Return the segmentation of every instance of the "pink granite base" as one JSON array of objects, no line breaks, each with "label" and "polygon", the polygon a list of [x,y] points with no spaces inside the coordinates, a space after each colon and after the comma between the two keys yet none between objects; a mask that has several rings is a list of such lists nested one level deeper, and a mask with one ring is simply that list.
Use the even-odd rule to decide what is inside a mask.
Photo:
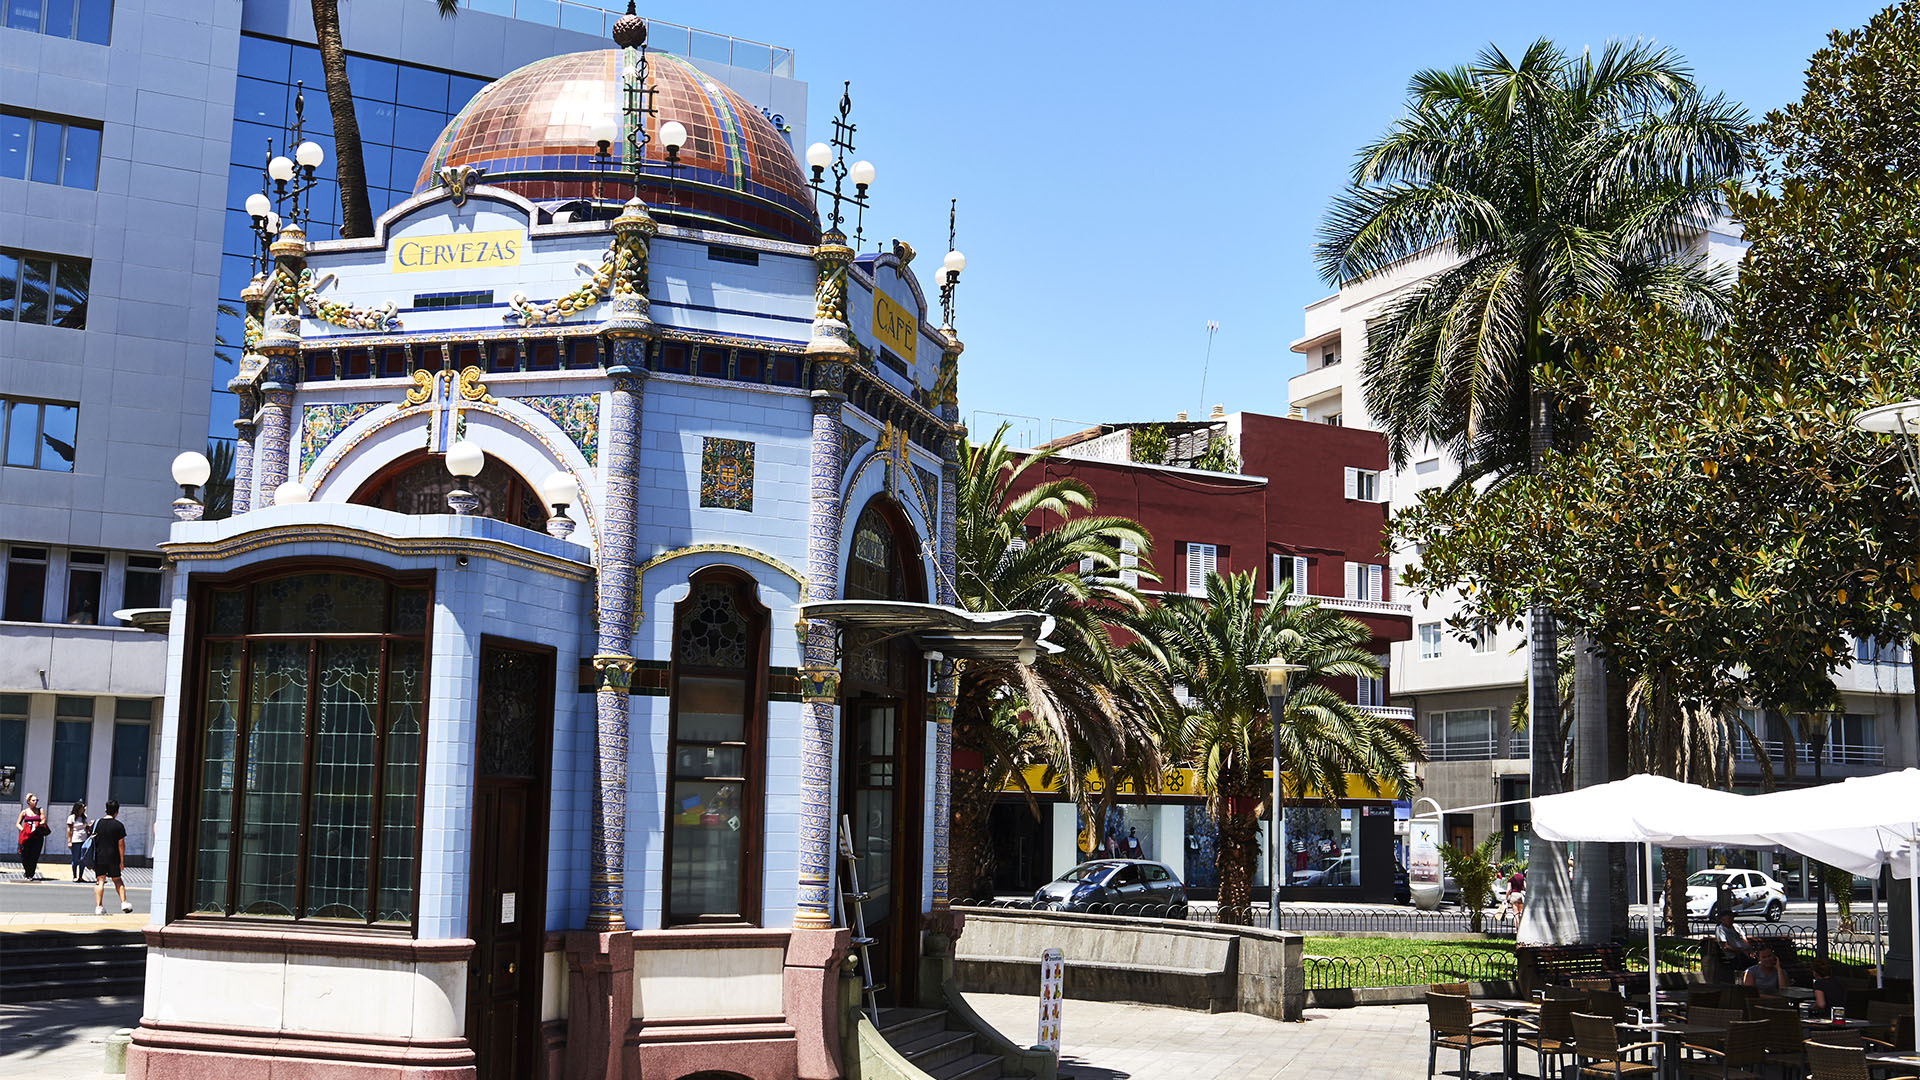
[{"label": "pink granite base", "polygon": [[200,1027],[178,1027],[143,1018],[128,1049],[127,1080],[403,1080],[475,1080],[474,1056],[464,1040],[410,1042],[303,1036]]}]

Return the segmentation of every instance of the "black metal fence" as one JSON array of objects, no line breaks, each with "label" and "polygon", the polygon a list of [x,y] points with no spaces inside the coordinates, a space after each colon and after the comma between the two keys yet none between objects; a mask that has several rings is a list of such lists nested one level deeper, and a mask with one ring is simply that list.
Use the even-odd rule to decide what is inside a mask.
[{"label": "black metal fence", "polygon": [[1468,981],[1477,982],[1513,980],[1517,975],[1515,959],[1511,953],[1488,951],[1445,950],[1432,953],[1352,956],[1308,956],[1303,961],[1305,990],[1376,988],[1414,986],[1443,982]]}]

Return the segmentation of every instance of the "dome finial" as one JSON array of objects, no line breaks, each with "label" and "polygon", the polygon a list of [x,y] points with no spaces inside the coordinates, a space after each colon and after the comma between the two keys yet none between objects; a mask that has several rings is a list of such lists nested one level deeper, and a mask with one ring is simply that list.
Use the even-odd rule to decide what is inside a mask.
[{"label": "dome finial", "polygon": [[613,24],[610,35],[615,44],[622,48],[644,48],[647,40],[647,24],[637,14],[634,0],[629,0],[626,13]]}]

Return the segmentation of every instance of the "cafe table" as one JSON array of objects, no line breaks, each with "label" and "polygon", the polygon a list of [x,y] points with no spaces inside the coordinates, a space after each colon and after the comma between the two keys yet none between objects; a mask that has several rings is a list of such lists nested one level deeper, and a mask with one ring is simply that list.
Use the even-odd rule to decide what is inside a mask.
[{"label": "cafe table", "polygon": [[1476,1000],[1473,1006],[1478,1010],[1495,1014],[1502,1024],[1502,1060],[1503,1074],[1508,1077],[1518,1077],[1518,1021],[1539,1011],[1539,1002],[1530,1000],[1493,998]]},{"label": "cafe table", "polygon": [[1619,1024],[1619,1028],[1649,1035],[1662,1044],[1661,1073],[1667,1077],[1678,1077],[1680,1073],[1681,1044],[1691,1040],[1707,1040],[1724,1039],[1728,1030],[1723,1026],[1670,1021],[1655,1022],[1646,1020],[1641,1022],[1630,1021]]},{"label": "cafe table", "polygon": [[1869,1052],[1864,1056],[1870,1073],[1905,1076],[1920,1071],[1920,1053],[1910,1050]]}]

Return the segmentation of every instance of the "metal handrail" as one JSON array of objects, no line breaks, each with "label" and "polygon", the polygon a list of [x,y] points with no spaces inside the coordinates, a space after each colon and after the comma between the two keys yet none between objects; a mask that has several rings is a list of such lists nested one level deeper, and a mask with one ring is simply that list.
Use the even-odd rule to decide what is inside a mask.
[{"label": "metal handrail", "polygon": [[[793,77],[793,51],[786,47],[699,29],[659,19],[647,18],[650,48],[678,54],[690,59],[705,59],[788,78]],[[463,8],[603,36],[610,33],[613,23],[624,14],[624,5],[615,0],[589,4],[576,0],[460,0]],[[716,51],[724,51],[724,56],[708,55]],[[761,51],[765,52],[765,61],[758,59]]]}]

